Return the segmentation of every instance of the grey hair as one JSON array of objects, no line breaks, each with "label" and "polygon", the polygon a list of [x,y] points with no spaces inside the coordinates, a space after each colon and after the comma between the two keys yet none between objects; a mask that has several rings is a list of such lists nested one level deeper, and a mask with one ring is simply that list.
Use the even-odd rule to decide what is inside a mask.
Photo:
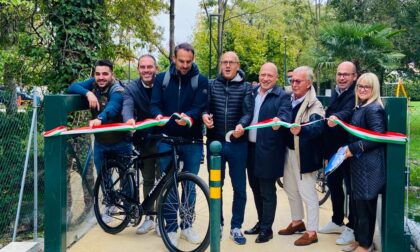
[{"label": "grey hair", "polygon": [[307,81],[308,80],[313,81],[313,69],[311,67],[305,66],[301,66],[296,68],[293,70],[293,73],[301,72],[305,72],[306,74]]}]

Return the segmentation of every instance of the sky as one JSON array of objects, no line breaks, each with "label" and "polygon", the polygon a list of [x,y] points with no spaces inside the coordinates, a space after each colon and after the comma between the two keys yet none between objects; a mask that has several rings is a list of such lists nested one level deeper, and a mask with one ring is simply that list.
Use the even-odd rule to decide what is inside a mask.
[{"label": "sky", "polygon": [[[175,45],[183,42],[187,42],[191,43],[193,39],[193,32],[196,22],[196,17],[200,10],[198,5],[200,1],[196,0],[175,0]],[[169,14],[165,13],[161,14],[154,18],[156,24],[164,28],[164,37],[165,41],[160,43],[167,48],[169,48]]]}]

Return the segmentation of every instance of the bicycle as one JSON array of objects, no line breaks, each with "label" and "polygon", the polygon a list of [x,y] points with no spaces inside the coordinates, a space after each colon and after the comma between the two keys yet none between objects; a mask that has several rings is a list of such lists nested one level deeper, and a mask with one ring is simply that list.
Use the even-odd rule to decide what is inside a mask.
[{"label": "bicycle", "polygon": [[[328,199],[329,198],[331,193],[329,190],[327,183],[327,179],[324,172],[324,168],[322,168],[317,171],[315,188],[316,188],[319,200],[319,206],[323,205]],[[283,187],[283,183],[281,179],[282,178],[278,178],[276,182],[282,189]]]},{"label": "bicycle", "polygon": [[[142,156],[136,149],[130,157],[109,157],[96,181],[94,189],[94,209],[97,220],[102,229],[107,233],[114,234],[121,232],[130,222],[134,227],[140,223],[143,215],[157,215],[159,229],[165,246],[171,251],[203,251],[209,246],[210,240],[209,233],[210,223],[209,190],[207,185],[201,178],[194,174],[181,171],[176,147],[183,144],[202,143],[202,141],[190,140],[178,137],[159,136],[160,141],[173,146],[172,150],[162,153],[157,153],[146,156]],[[139,179],[144,159],[157,159],[172,156],[172,160],[168,169],[162,173],[146,198],[140,203],[139,184]],[[182,230],[193,226],[201,240],[196,245],[180,239],[176,244],[172,244],[168,233],[177,232],[179,226]],[[105,222],[102,217],[105,214],[111,217],[111,222]],[[157,199],[157,211],[151,211]]]}]

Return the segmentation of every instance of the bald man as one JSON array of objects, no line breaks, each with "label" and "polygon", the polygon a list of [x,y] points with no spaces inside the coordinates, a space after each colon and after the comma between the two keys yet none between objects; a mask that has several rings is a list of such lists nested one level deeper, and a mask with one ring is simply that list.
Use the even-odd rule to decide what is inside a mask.
[{"label": "bald man", "polygon": [[[207,128],[207,154],[208,164],[210,164],[209,145],[211,142],[216,140],[222,142],[221,159],[222,183],[225,177],[226,161],[229,166],[229,173],[234,191],[231,222],[230,237],[236,244],[241,245],[245,244],[246,240],[241,231],[243,221],[246,202],[246,170],[247,140],[243,128],[249,125],[252,119],[253,103],[251,85],[245,81],[245,74],[240,68],[240,62],[236,52],[226,52],[221,56],[219,64],[220,74],[209,84],[208,99],[208,107],[201,117]],[[225,134],[233,130],[232,138],[230,142],[225,141]],[[221,224],[223,227],[223,216],[222,214]]]},{"label": "bald man", "polygon": [[[255,243],[263,243],[268,241],[273,238],[272,226],[275,215],[277,201],[275,184],[277,178],[282,177],[285,159],[286,145],[284,139],[288,129],[277,126],[272,128],[254,129],[249,131],[248,139],[249,139],[247,171],[248,169],[248,179],[254,195],[254,199],[258,215],[258,221],[256,226],[244,232],[247,234],[258,234]],[[255,101],[252,124],[269,119],[275,118],[276,121],[280,121],[291,122],[291,105],[290,96],[284,92],[280,86],[276,85],[278,78],[277,66],[269,62],[262,65],[259,74],[259,85],[253,90],[253,94]]]},{"label": "bald man", "polygon": [[[350,244],[355,238],[353,232],[354,227],[352,209],[352,201],[350,196],[350,201],[348,223],[344,226],[345,195],[343,189],[343,180],[345,181],[347,192],[350,192],[350,170],[348,161],[346,159],[335,172],[328,176],[328,186],[330,190],[333,213],[331,221],[319,229],[319,233],[342,233],[337,239],[335,244],[342,245]],[[355,97],[354,93],[355,83],[357,79],[357,74],[356,67],[352,62],[344,61],[338,65],[336,75],[336,87],[333,93],[330,104],[326,111],[326,117],[337,118],[348,123],[351,118],[353,109],[355,106]],[[328,160],[336,153],[339,147],[348,144],[348,133],[340,127],[326,127],[324,135],[324,158]],[[332,122],[328,121],[328,126],[333,126]],[[333,135],[335,141],[330,141]]]}]

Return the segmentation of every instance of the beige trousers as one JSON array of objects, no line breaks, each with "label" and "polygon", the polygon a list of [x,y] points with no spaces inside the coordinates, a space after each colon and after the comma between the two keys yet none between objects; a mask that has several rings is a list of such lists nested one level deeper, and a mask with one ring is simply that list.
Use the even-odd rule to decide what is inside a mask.
[{"label": "beige trousers", "polygon": [[304,215],[303,202],[305,203],[307,216],[306,230],[310,231],[317,231],[319,223],[319,208],[318,197],[315,186],[317,170],[314,172],[301,174],[297,163],[295,151],[287,148],[283,181],[284,185],[284,189],[288,197],[291,213],[292,220],[304,220]]}]

